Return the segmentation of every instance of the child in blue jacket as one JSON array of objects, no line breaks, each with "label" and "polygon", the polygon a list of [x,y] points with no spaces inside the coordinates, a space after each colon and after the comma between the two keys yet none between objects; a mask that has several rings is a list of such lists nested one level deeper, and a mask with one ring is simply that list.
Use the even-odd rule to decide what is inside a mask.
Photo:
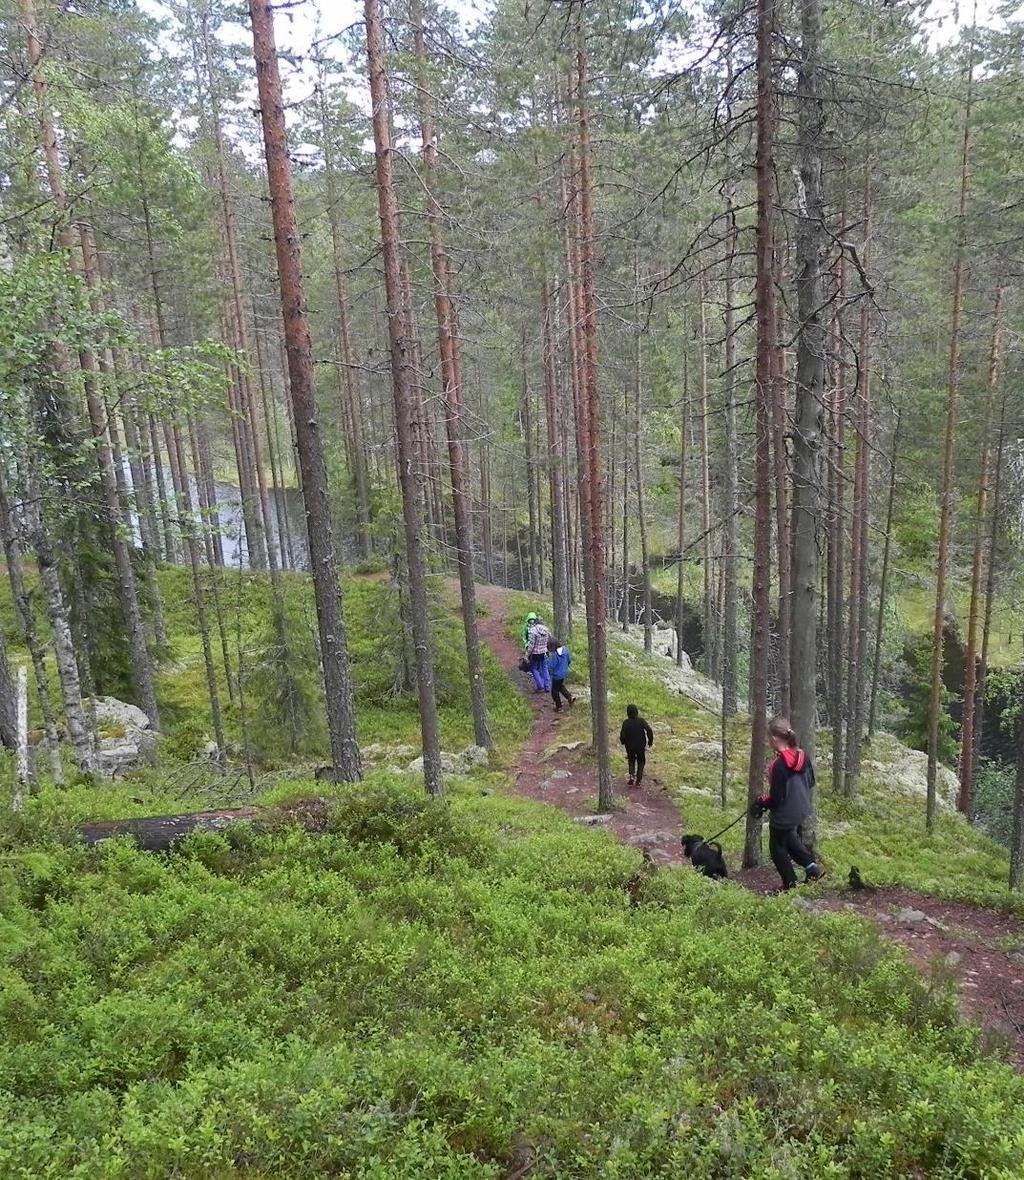
[{"label": "child in blue jacket", "polygon": [[556,712],[561,711],[562,706],[561,701],[562,696],[572,706],[575,700],[565,687],[565,681],[568,675],[571,664],[571,653],[568,647],[551,638],[548,643],[548,667],[551,683],[551,692]]}]

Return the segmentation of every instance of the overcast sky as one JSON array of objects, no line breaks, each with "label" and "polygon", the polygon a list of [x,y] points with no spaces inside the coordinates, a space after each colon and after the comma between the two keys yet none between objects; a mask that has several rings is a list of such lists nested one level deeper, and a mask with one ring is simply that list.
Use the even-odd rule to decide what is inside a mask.
[{"label": "overcast sky", "polygon": [[[300,56],[308,55],[317,36],[331,38],[360,21],[363,12],[361,0],[298,0],[280,8],[276,14],[276,26],[279,50]],[[953,39],[959,26],[970,22],[972,13],[971,0],[931,0],[926,9],[924,20],[932,43],[941,44]],[[458,15],[464,27],[471,27],[486,17],[491,5],[490,0],[448,0],[448,7]],[[1001,6],[1001,0],[977,0],[977,20],[982,25],[996,23],[996,10]],[[138,0],[142,10],[165,17],[168,13],[161,0]],[[1024,14],[1024,0],[1017,7],[1017,14]]]},{"label": "overcast sky", "polygon": [[[363,0],[293,0],[277,9],[275,24],[279,50],[284,55],[295,58],[309,58],[316,39],[333,39],[362,20]],[[972,0],[931,0],[924,12],[924,28],[932,45],[940,45],[953,40],[960,26],[970,22],[972,15]],[[294,65],[282,62],[282,77],[288,102],[296,103],[308,97],[313,89],[312,65]],[[485,19],[492,6],[492,0],[447,0],[447,5],[459,18],[464,28],[470,28]],[[977,19],[980,26],[1001,23],[996,13],[1003,0],[977,0]],[[358,76],[346,87],[350,101],[368,110],[369,105],[368,84],[364,76]],[[170,15],[162,0],[137,0],[142,10],[165,19]],[[243,48],[250,44],[248,29],[241,25],[225,31],[225,36]],[[1015,15],[1024,15],[1024,0],[1015,9]]]}]

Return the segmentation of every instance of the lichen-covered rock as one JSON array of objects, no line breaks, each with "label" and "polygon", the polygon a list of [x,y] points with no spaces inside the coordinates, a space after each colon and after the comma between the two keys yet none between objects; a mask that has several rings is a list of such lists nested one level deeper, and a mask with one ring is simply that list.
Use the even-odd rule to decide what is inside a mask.
[{"label": "lichen-covered rock", "polygon": [[688,755],[696,761],[705,762],[712,762],[721,761],[722,755],[722,747],[720,742],[712,741],[698,741],[688,744],[685,748]]},{"label": "lichen-covered rock", "polygon": [[[440,756],[442,773],[458,775],[470,774],[474,769],[485,768],[489,765],[489,753],[485,747],[471,745],[458,754],[442,752]],[[423,758],[421,756],[409,763],[408,768],[410,772],[423,773]]]},{"label": "lichen-covered rock", "polygon": [[[453,774],[462,773],[458,756],[450,753],[441,752],[440,757],[442,774]],[[424,770],[424,759],[422,755],[408,764],[408,771],[415,773],[422,774]]]},{"label": "lichen-covered rock", "polygon": [[[720,713],[722,705],[721,689],[710,680],[693,669],[688,657],[684,659],[683,666],[679,666],[655,645],[651,663],[664,683],[669,689],[687,697],[702,707],[712,712]],[[643,649],[643,628],[622,632],[618,631],[610,633],[618,646],[627,645],[634,649]]]},{"label": "lichen-covered rock", "polygon": [[152,760],[160,737],[152,727],[150,718],[136,706],[113,697],[98,697],[84,703],[94,713],[96,721],[97,743],[95,763],[98,772],[109,777],[116,777]]},{"label": "lichen-covered rock", "polygon": [[489,763],[489,752],[484,746],[470,745],[457,757],[467,771],[476,768],[488,767]]},{"label": "lichen-covered rock", "polygon": [[[927,793],[927,753],[909,748],[892,735],[879,733],[872,741],[868,751],[869,755],[862,763],[863,772],[875,779],[883,786],[887,785],[901,793],[925,797]],[[959,786],[956,774],[947,767],[940,765],[937,770],[936,783],[936,797],[939,804],[948,809],[954,809]]]}]

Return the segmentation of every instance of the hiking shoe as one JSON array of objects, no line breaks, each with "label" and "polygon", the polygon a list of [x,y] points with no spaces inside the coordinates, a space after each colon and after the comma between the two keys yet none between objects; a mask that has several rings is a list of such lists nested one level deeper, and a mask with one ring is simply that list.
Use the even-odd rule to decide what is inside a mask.
[{"label": "hiking shoe", "polygon": [[816,866],[813,872],[808,870],[805,876],[804,884],[813,884],[819,882],[825,878],[827,874],[825,869],[821,868],[820,866]]},{"label": "hiking shoe", "polygon": [[633,777],[629,777],[627,782],[627,786],[629,787],[633,787],[635,785]]}]

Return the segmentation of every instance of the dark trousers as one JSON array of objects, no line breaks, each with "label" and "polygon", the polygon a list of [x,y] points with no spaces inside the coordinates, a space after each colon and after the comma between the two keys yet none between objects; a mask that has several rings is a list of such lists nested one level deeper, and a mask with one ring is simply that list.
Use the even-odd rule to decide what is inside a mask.
[{"label": "dark trousers", "polygon": [[572,699],[571,695],[565,687],[564,679],[555,679],[553,678],[551,682],[551,693],[554,703],[555,709],[560,711],[561,707],[560,697],[564,697],[566,701],[571,703]]},{"label": "dark trousers", "polygon": [[638,785],[642,780],[645,766],[646,756],[645,751],[635,751],[627,750],[627,760],[629,775]]},{"label": "dark trousers", "polygon": [[796,881],[796,875],[794,867],[794,861],[805,869],[816,862],[814,856],[804,845],[796,828],[788,828],[782,829],[769,827],[769,853],[786,889],[794,888]]}]

